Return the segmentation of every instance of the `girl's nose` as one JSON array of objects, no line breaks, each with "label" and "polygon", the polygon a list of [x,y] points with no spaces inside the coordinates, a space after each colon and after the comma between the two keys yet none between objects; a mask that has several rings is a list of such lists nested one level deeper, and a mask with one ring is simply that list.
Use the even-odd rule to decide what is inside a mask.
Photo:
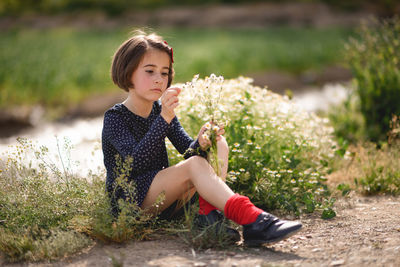
[{"label": "girl's nose", "polygon": [[162,76],[160,74],[156,74],[158,75],[155,75],[155,82],[158,83],[162,83]]}]

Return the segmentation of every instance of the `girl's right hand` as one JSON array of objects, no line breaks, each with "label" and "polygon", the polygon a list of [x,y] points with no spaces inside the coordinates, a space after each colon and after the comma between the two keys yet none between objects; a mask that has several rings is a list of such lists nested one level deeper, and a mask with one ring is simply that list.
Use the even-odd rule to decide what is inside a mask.
[{"label": "girl's right hand", "polygon": [[175,114],[174,109],[179,105],[179,101],[178,96],[180,94],[181,90],[180,88],[174,87],[172,88],[168,88],[164,93],[161,98],[162,109],[160,114],[164,119],[167,123],[170,123],[175,116]]}]

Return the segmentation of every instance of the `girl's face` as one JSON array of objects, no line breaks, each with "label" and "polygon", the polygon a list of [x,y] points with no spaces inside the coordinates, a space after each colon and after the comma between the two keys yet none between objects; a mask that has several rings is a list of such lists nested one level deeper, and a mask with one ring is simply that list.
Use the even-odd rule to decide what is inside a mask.
[{"label": "girl's face", "polygon": [[136,70],[132,73],[132,77],[131,77],[134,87],[133,91],[136,96],[148,101],[153,102],[159,99],[166,89],[168,82],[168,75],[169,71],[170,59],[169,55],[165,52],[155,49],[149,49],[144,55]]}]

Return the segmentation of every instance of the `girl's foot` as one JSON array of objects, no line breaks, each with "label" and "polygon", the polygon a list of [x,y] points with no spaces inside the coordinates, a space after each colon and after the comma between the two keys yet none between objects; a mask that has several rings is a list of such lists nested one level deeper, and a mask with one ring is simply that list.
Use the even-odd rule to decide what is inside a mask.
[{"label": "girl's foot", "polygon": [[243,226],[243,230],[244,244],[248,246],[259,246],[263,244],[269,244],[277,242],[285,239],[291,236],[296,233],[301,229],[302,225],[301,223],[297,222],[281,220],[274,216],[266,212],[262,212],[257,218],[255,222]]}]

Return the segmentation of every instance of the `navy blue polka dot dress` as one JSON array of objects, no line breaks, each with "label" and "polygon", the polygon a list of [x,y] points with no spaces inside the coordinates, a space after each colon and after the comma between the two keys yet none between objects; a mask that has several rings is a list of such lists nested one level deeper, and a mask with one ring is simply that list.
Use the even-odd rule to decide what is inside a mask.
[{"label": "navy blue polka dot dress", "polygon": [[[127,107],[120,103],[115,105],[105,112],[102,136],[102,146],[104,158],[104,163],[107,171],[106,188],[109,193],[114,192],[112,195],[113,209],[113,213],[117,214],[116,200],[119,198],[127,198],[123,191],[116,185],[115,180],[118,174],[117,164],[117,158],[120,157],[123,161],[129,157],[133,157],[132,168],[128,179],[134,181],[136,185],[136,193],[133,200],[140,207],[155,176],[159,171],[169,166],[168,157],[165,142],[165,136],[169,139],[176,149],[187,158],[196,154],[196,151],[200,151],[198,140],[193,140],[185,131],[176,117],[169,124],[164,120],[160,114],[161,110],[161,104],[156,101],[148,118],[144,118],[133,113]],[[206,157],[205,151],[201,156]]]}]

